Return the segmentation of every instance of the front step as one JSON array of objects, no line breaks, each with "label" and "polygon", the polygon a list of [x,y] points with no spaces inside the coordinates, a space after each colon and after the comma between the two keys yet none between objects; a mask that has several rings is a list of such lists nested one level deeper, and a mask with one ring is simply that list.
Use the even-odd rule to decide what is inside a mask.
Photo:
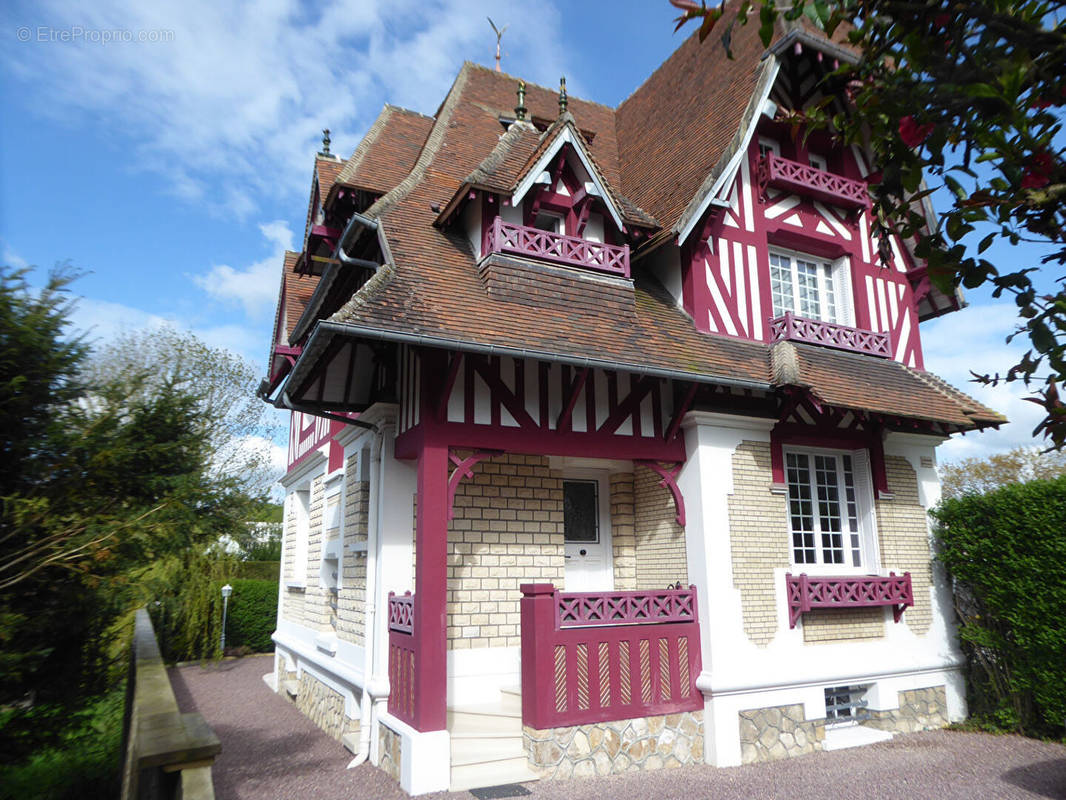
[{"label": "front step", "polygon": [[509,783],[522,783],[538,779],[539,775],[529,768],[523,742],[521,712],[521,697],[518,689],[503,690],[500,702],[489,705],[465,706],[448,709],[448,728],[451,740],[451,791],[460,791]]}]

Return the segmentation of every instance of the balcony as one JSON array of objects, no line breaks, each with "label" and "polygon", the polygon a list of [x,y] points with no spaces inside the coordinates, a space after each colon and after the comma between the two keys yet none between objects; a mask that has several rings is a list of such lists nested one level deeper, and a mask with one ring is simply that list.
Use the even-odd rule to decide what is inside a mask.
[{"label": "balcony", "polygon": [[488,232],[485,253],[500,252],[577,267],[629,278],[630,274],[630,254],[628,245],[620,246],[590,241],[577,237],[568,236],[534,228],[508,223],[497,216]]},{"label": "balcony", "polygon": [[801,342],[839,349],[885,358],[892,358],[890,336],[883,332],[873,332],[833,323],[796,316],[789,311],[782,316],[770,320],[771,341],[775,342],[784,340]]},{"label": "balcony", "polygon": [[866,182],[851,179],[805,164],[783,158],[768,151],[760,160],[758,178],[763,191],[769,186],[846,208],[855,209],[866,207],[870,202]]},{"label": "balcony", "polygon": [[905,572],[901,577],[891,572],[889,577],[873,576],[853,576],[811,577],[804,573],[797,576],[786,574],[786,586],[790,628],[794,628],[803,613],[816,609],[847,609],[892,606],[895,623],[899,622],[905,609],[914,605],[910,572]]}]

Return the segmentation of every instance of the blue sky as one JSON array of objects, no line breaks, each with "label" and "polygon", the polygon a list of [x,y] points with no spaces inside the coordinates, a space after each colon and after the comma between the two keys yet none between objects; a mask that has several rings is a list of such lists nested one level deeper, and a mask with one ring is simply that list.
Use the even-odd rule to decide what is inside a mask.
[{"label": "blue sky", "polygon": [[[265,366],[283,249],[294,247],[302,231],[314,155],[324,127],[332,129],[333,151],[348,156],[386,101],[432,115],[464,59],[491,65],[496,41],[485,15],[508,27],[503,40],[503,69],[549,87],[565,74],[570,93],[614,106],[631,93],[672,51],[689,31],[673,34],[674,9],[663,2],[518,3],[511,0],[340,0],[308,5],[280,0],[228,4],[195,0],[179,4],[99,0],[92,4],[46,0],[8,4],[0,12],[0,86],[4,111],[0,131],[0,254],[7,265],[48,267],[64,259],[88,273],[74,286],[82,298],[75,320],[102,341],[122,329],[172,323]],[[942,460],[977,455],[1027,442],[1039,415],[1019,387],[982,388],[968,383],[969,371],[1003,371],[1018,358],[1002,342],[1016,319],[1010,301],[996,305],[981,291],[970,294],[971,309],[922,326],[927,366],[1017,421],[1000,431],[957,438],[941,451]],[[992,261],[1006,265],[1032,255],[1000,247],[989,252]]]}]

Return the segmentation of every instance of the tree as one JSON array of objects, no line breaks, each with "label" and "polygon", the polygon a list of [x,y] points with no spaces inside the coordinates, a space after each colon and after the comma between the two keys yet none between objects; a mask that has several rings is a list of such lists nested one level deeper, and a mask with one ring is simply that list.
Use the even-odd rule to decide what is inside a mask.
[{"label": "tree", "polygon": [[40,292],[31,291],[24,271],[0,273],[0,407],[5,477],[0,499],[0,703],[30,692],[73,695],[99,690],[107,684],[114,627],[130,609],[153,596],[153,569],[169,560],[190,565],[223,535],[243,532],[247,515],[265,500],[261,454],[241,446],[261,416],[240,417],[241,401],[254,397],[254,372],[192,338],[169,331],[134,336],[92,358],[80,338],[69,339],[68,273],[54,273]]},{"label": "tree", "polygon": [[[981,382],[1023,381],[1046,414],[1033,435],[1043,434],[1056,449],[1066,447],[1066,405],[1057,388],[1066,380],[1066,284],[1060,270],[1066,262],[1066,164],[1061,112],[1066,102],[1066,29],[1060,20],[1061,3],[1026,0],[797,0],[779,6],[771,0],[750,0],[709,8],[692,0],[670,0],[683,11],[677,26],[699,19],[701,41],[717,27],[728,50],[735,27],[757,20],[762,41],[768,45],[779,21],[805,21],[858,48],[862,55],[857,64],[843,64],[827,78],[828,96],[846,96],[850,113],[835,112],[829,99],[789,114],[798,136],[815,128],[828,129],[842,141],[868,147],[881,171],[870,177],[874,216],[883,254],[891,232],[915,244],[915,255],[927,262],[930,279],[944,292],[990,284],[994,296],[1011,295],[1018,307],[1019,323],[1008,339],[1020,334],[1029,338],[1030,350],[1003,374],[975,376]],[[999,237],[1011,243],[1034,242],[1045,248],[1041,264],[1012,264],[1003,272],[980,255]],[[953,202],[932,227],[918,201],[942,188]],[[1037,272],[1042,264],[1057,268],[1050,288],[1042,285]],[[980,236],[975,255],[962,240]]]},{"label": "tree", "polygon": [[945,498],[954,498],[972,494],[983,494],[1009,484],[1023,483],[1035,480],[1047,480],[1066,475],[1066,451],[1042,452],[1039,448],[1020,446],[1006,452],[994,454],[986,458],[969,458],[953,463],[945,463],[940,469],[942,493]]}]

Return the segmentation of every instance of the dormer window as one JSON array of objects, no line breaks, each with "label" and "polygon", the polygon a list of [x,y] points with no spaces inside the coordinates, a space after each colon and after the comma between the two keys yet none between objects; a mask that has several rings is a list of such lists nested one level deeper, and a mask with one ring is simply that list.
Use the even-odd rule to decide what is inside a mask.
[{"label": "dormer window", "polygon": [[535,215],[532,227],[536,229],[558,234],[565,234],[565,222],[564,218],[561,214],[549,212],[541,211]]},{"label": "dormer window", "polygon": [[769,253],[773,317],[779,317],[789,312],[802,317],[829,322],[847,324],[847,320],[843,319],[842,306],[833,263],[812,256],[784,251],[773,250]]},{"label": "dormer window", "polygon": [[810,166],[823,171],[828,171],[828,163],[826,158],[821,155],[813,153],[808,153],[808,159]]},{"label": "dormer window", "polygon": [[776,140],[765,137],[759,137],[758,141],[759,153],[760,157],[764,157],[768,153],[772,153],[775,155],[780,155],[780,145]]}]

